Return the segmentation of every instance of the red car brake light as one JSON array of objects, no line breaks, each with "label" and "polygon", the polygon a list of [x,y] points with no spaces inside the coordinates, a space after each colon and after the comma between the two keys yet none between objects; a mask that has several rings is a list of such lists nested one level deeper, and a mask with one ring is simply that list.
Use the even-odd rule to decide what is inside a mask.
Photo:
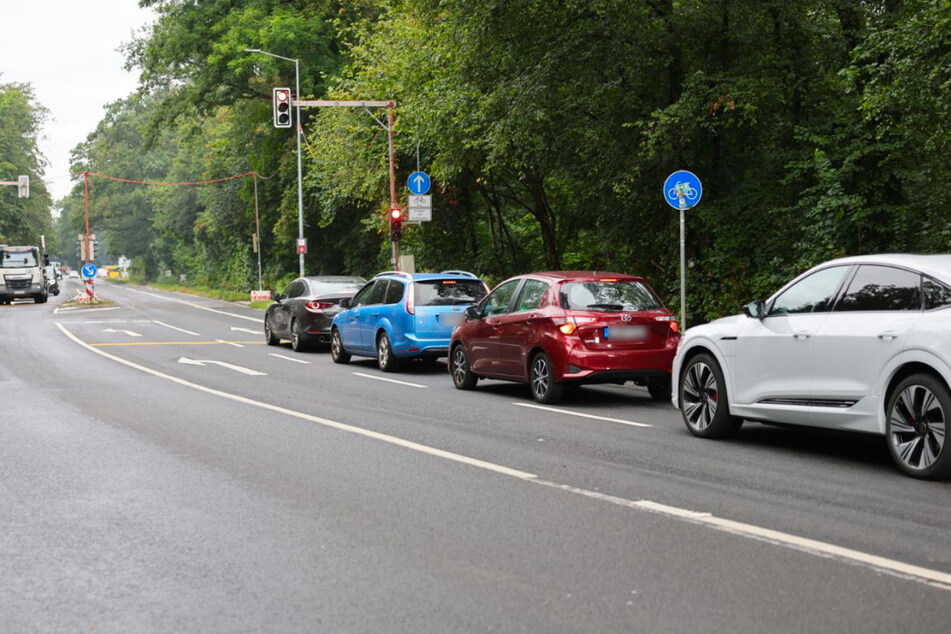
[{"label": "red car brake light", "polygon": [[407,293],[406,302],[406,309],[407,313],[411,314],[415,314],[415,285],[413,282],[409,282],[409,288]]},{"label": "red car brake light", "polygon": [[330,308],[336,304],[334,302],[320,301],[313,301],[305,303],[304,307],[311,312],[319,312]]},{"label": "red car brake light", "polygon": [[655,317],[655,321],[662,322],[668,322],[670,330],[675,333],[679,333],[679,325],[674,315],[663,315]]},{"label": "red car brake light", "polygon": [[552,317],[552,322],[555,324],[559,331],[566,335],[569,335],[574,333],[580,325],[594,322],[596,319],[592,317],[582,317],[568,316],[566,317]]}]

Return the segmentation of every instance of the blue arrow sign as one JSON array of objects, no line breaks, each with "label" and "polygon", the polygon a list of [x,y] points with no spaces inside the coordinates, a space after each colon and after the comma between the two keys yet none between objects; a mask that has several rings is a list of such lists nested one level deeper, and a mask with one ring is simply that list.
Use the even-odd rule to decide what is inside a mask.
[{"label": "blue arrow sign", "polygon": [[410,192],[415,195],[425,195],[430,190],[431,182],[429,175],[420,171],[416,171],[409,175],[407,182],[407,186]]},{"label": "blue arrow sign", "polygon": [[84,277],[91,279],[95,277],[97,272],[97,268],[95,264],[88,263],[83,266],[81,270]]},{"label": "blue arrow sign", "polygon": [[671,174],[666,180],[663,187],[665,201],[672,207],[676,209],[688,209],[698,204],[702,196],[702,186],[698,177],[689,171],[680,170]]}]

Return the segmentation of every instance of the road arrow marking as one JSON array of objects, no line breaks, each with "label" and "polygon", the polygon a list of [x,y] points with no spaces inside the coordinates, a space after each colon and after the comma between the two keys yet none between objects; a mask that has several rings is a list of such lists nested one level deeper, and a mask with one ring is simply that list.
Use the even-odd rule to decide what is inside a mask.
[{"label": "road arrow marking", "polygon": [[420,384],[403,381],[357,372],[352,372],[353,375],[375,380],[407,386],[417,388],[428,388],[429,386]]},{"label": "road arrow marking", "polygon": [[131,337],[141,337],[142,335],[138,333],[132,331],[120,329],[114,329],[110,328],[108,329],[104,329],[103,332],[112,333],[117,333],[119,332],[124,333]]},{"label": "road arrow marking", "polygon": [[558,408],[544,406],[519,402],[511,403],[517,406],[553,412],[596,420],[600,420],[622,424],[637,427],[653,427],[649,424],[613,418],[600,416]]},{"label": "road arrow marking", "polygon": [[196,360],[182,357],[178,359],[178,363],[192,365],[203,366],[207,364],[211,364],[216,365],[236,371],[251,376],[265,376],[268,374],[221,361],[211,360]]},{"label": "road arrow marking", "polygon": [[233,326],[229,329],[232,331],[239,331],[248,333],[253,334],[261,334],[261,331],[257,330],[247,329],[249,328],[235,327]]}]

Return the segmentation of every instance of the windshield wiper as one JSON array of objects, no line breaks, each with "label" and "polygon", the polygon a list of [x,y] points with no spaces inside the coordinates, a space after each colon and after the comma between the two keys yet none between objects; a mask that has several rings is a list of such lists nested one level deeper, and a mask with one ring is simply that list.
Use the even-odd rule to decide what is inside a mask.
[{"label": "windshield wiper", "polygon": [[596,309],[611,310],[618,311],[623,310],[623,304],[603,303],[588,304],[585,308],[592,309]]}]

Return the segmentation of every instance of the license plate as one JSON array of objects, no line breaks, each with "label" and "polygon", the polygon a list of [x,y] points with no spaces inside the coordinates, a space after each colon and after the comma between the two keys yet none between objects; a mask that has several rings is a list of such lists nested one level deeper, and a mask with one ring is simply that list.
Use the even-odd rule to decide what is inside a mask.
[{"label": "license plate", "polygon": [[443,324],[449,326],[457,326],[461,325],[464,321],[464,317],[462,313],[450,313],[448,314],[443,314],[439,316],[439,321]]},{"label": "license plate", "polygon": [[27,292],[28,291],[18,290],[13,292],[16,295],[25,295]]},{"label": "license plate", "polygon": [[638,325],[634,326],[622,326],[605,327],[604,332],[604,339],[608,340],[623,341],[632,341],[645,339],[647,335],[647,327]]}]

